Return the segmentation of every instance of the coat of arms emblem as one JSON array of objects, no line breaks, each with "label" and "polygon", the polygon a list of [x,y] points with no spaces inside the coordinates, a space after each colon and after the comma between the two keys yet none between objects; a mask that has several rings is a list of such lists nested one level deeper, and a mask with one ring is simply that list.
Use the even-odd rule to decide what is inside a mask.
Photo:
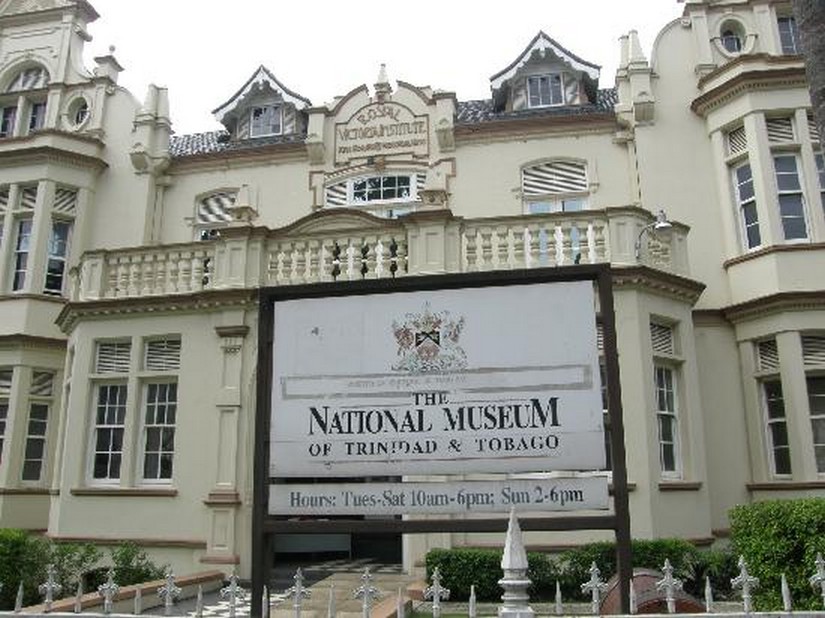
[{"label": "coat of arms emblem", "polygon": [[464,317],[454,319],[449,311],[433,312],[430,306],[427,302],[420,313],[407,313],[402,321],[393,321],[392,328],[398,347],[397,351],[398,361],[392,366],[393,370],[414,373],[428,373],[454,371],[466,368],[467,364],[466,353],[459,344],[459,338],[464,325]]}]

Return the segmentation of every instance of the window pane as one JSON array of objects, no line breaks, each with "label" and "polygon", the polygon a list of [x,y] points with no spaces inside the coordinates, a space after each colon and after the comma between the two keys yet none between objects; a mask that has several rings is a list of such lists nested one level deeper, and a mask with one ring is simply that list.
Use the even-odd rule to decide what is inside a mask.
[{"label": "window pane", "polygon": [[792,473],[789,449],[779,449],[774,451],[774,458],[775,474],[790,474]]}]

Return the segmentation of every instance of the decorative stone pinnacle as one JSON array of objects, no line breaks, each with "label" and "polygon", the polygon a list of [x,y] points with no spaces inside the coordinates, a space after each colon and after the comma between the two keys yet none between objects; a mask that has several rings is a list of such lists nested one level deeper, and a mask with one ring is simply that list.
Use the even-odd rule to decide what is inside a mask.
[{"label": "decorative stone pinnacle", "polygon": [[527,557],[523,542],[521,530],[514,509],[511,509],[504,549],[501,564],[501,568],[505,571],[526,571],[528,567]]},{"label": "decorative stone pinnacle", "polygon": [[102,597],[104,602],[103,611],[104,614],[110,614],[112,610],[113,599],[121,587],[114,582],[114,571],[110,568],[107,573],[107,578],[106,582],[98,587],[98,595]]},{"label": "decorative stone pinnacle", "polygon": [[535,615],[533,610],[529,605],[529,597],[527,589],[531,582],[527,575],[527,559],[520,528],[514,509],[511,509],[501,564],[503,576],[498,583],[504,590],[502,597],[503,604],[499,607],[498,614],[499,618],[531,618]]},{"label": "decorative stone pinnacle", "polygon": [[387,75],[385,63],[381,63],[378,75],[374,86],[376,99],[380,102],[384,102],[385,100],[392,92]]},{"label": "decorative stone pinnacle", "polygon": [[781,575],[781,593],[783,604],[783,608],[785,612],[792,612],[792,599],[790,590],[785,573],[783,572]]}]

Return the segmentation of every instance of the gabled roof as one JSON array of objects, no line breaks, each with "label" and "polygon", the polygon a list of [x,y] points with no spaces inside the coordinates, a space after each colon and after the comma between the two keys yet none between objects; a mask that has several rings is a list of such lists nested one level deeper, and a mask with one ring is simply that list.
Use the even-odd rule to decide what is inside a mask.
[{"label": "gabled roof", "polygon": [[562,46],[542,31],[539,32],[516,59],[504,69],[491,77],[491,87],[495,90],[499,89],[505,81],[509,80],[531,57],[537,51],[543,54],[548,50],[575,70],[585,72],[594,82],[598,80],[601,66],[585,61]]},{"label": "gabled roof", "polygon": [[226,115],[234,111],[243,100],[256,86],[261,87],[266,84],[273,90],[281,94],[285,101],[291,103],[300,109],[311,106],[311,102],[306,98],[284,86],[265,66],[261,65],[259,67],[241,88],[227,101],[212,111],[218,121],[222,122]]}]

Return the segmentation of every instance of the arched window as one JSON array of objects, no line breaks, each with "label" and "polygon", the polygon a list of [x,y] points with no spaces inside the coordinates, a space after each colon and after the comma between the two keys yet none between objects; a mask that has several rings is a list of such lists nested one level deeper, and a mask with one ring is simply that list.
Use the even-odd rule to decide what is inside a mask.
[{"label": "arched window", "polygon": [[232,221],[232,215],[229,209],[234,205],[237,197],[237,190],[221,190],[201,196],[197,201],[195,218],[196,240],[210,240],[216,238],[219,234],[218,229],[225,226]]},{"label": "arched window", "polygon": [[525,213],[530,214],[584,210],[587,206],[588,186],[586,166],[583,162],[573,161],[551,161],[523,168],[522,173],[522,191]]},{"label": "arched window", "polygon": [[355,206],[381,217],[393,218],[415,210],[415,206],[410,203],[419,201],[418,192],[424,188],[426,177],[424,173],[394,172],[385,171],[384,173],[359,176],[328,185],[325,190],[325,207]]},{"label": "arched window", "polygon": [[5,92],[17,92],[44,88],[48,85],[49,79],[48,72],[42,67],[31,67],[22,70],[13,78]]}]

